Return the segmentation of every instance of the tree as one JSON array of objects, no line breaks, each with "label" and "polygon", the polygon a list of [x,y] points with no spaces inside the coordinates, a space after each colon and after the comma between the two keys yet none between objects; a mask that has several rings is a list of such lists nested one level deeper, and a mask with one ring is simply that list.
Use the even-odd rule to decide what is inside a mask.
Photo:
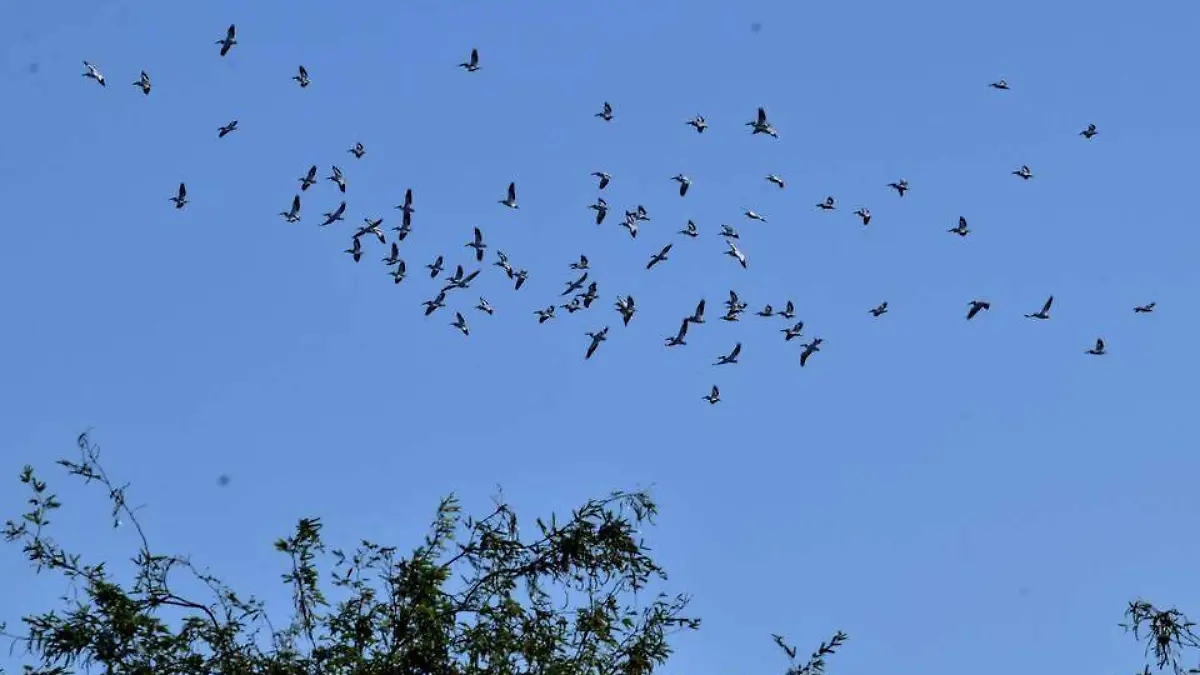
[{"label": "tree", "polygon": [[[158,675],[261,674],[540,675],[648,675],[669,656],[668,635],[700,627],[699,619],[685,615],[689,596],[653,592],[667,576],[640,540],[638,527],[652,524],[658,508],[646,492],[617,492],[576,509],[566,521],[536,519],[536,535],[526,540],[519,535],[517,514],[500,499],[484,518],[463,517],[453,495],[439,503],[428,536],[405,557],[392,547],[364,541],[351,553],[325,547],[319,518],[301,518],[292,534],[274,543],[289,562],[282,579],[292,590],[293,620],[277,631],[259,600],[241,595],[182,556],[156,554],[126,497],[128,486],[115,483],[101,466],[98,448],[85,433],[78,437],[79,459],[58,461],[71,475],[106,489],[115,525],[126,521],[138,536],[134,578],[123,586],[102,563],[88,564],[49,537],[50,514],[63,506],[31,466],[19,478],[32,492],[29,511],[5,527],[5,540],[19,543],[36,572],[51,571],[64,575],[78,592],[67,608],[24,617],[25,633],[8,636],[22,644],[37,666],[25,666],[29,675],[69,673],[76,667],[97,667],[107,674]],[[847,638],[840,631],[803,662],[796,662],[796,649],[774,636],[793,662],[787,675],[822,675],[826,660]],[[177,574],[189,574],[208,590],[204,600],[178,592]],[[318,568],[328,558],[334,563],[324,584]]]}]

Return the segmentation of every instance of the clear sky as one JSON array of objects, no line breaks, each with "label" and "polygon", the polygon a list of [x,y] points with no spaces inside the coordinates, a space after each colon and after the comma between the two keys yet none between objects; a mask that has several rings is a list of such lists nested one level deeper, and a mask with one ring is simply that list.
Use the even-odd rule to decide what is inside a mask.
[{"label": "clear sky", "polygon": [[[999,674],[1030,670],[1108,675],[1138,668],[1140,652],[1115,624],[1135,595],[1200,612],[1193,490],[1200,467],[1189,419],[1197,408],[1194,305],[1198,235],[1187,196],[1195,185],[1194,3],[964,2],[487,2],[479,0],[278,4],[220,0],[201,2],[4,3],[0,47],[0,195],[6,212],[0,247],[0,505],[6,518],[24,505],[15,474],[27,461],[43,466],[68,504],[57,537],[99,558],[133,552],[131,532],[108,529],[99,498],[65,486],[50,465],[90,425],[112,472],[129,481],[157,546],[187,553],[287,616],[282,560],[269,546],[302,516],[323,516],[330,544],[350,546],[361,537],[415,545],[442,494],[456,490],[469,510],[484,510],[497,483],[529,519],[617,489],[653,486],[664,513],[649,541],[706,622],[701,634],[683,637],[668,672],[707,675],[773,672],[785,665],[767,634],[779,631],[807,650],[839,628],[852,636],[833,671]],[[401,249],[411,277],[394,286],[372,239],[359,265],[342,252],[363,217],[383,217],[390,238],[405,188],[415,190],[414,230]],[[15,546],[0,551],[0,616],[10,619],[54,605],[62,585],[32,578]],[[481,278],[427,319],[420,305],[440,287],[421,271],[439,253],[466,265],[474,225],[491,246]],[[558,299],[580,253],[590,258],[601,299],[589,310],[538,325],[532,311]],[[301,223],[281,220],[309,165],[345,169],[347,222],[317,227],[342,198],[329,180],[304,192]],[[824,348],[800,369],[799,342],[781,339],[786,321],[750,313],[789,300]],[[662,346],[702,296],[710,316],[678,349]],[[612,173],[607,223],[592,223],[596,170]],[[749,269],[722,255],[721,222],[738,227]],[[519,292],[492,263],[497,247],[531,275]],[[751,304],[741,323],[716,320],[730,288]],[[642,203],[651,213],[635,241],[619,225],[623,211]],[[775,141],[743,126],[762,105],[781,134]],[[640,310],[626,328],[611,305],[629,292]],[[610,339],[586,362],[587,332],[608,325]],[[214,43],[236,21],[240,43],[223,59]],[[106,73],[106,89],[80,76],[84,58]],[[177,212],[167,199],[186,180],[191,204]],[[671,241],[671,259],[647,273],[649,255]],[[993,307],[969,323],[962,317],[975,297]],[[965,240],[945,232],[963,214],[973,231]],[[1052,293],[1052,320],[1025,320]],[[739,365],[710,365],[741,340]],[[458,308],[471,323],[469,338],[448,326]],[[131,84],[145,68],[155,86],[148,98]],[[515,179],[520,210],[496,203]],[[669,178],[680,171],[694,180],[684,199]],[[694,241],[675,234],[690,217],[702,232]],[[497,309],[490,318],[471,308],[482,293]],[[478,46],[481,71],[455,68]],[[702,136],[683,123],[699,113],[711,124]],[[302,63],[313,83],[303,91],[290,78]],[[912,186],[903,200],[885,186],[902,177]],[[1084,354],[1098,336],[1108,341],[1108,356]],[[605,100],[616,108],[611,124],[593,117]],[[718,406],[700,400],[714,383],[723,390]],[[218,141],[217,128],[235,118],[240,130]],[[874,213],[865,229],[851,212],[862,205]],[[813,207],[828,194],[840,203],[831,213]],[[892,311],[875,320],[866,311],[886,300]],[[1025,182],[1009,173],[1024,163],[1036,176]],[[1154,301],[1158,312],[1135,316],[1132,306]],[[766,215],[769,223],[746,222],[744,207]],[[1089,142],[1077,134],[1090,122],[1101,132]]]}]

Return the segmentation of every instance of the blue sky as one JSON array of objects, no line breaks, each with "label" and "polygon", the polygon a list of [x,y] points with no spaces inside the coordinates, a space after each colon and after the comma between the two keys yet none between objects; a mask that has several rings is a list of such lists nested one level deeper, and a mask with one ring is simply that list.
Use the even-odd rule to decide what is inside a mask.
[{"label": "blue sky", "polygon": [[[1198,404],[1192,343],[1198,235],[1188,205],[1197,139],[1190,39],[1200,6],[1012,1],[1001,10],[965,2],[717,2],[495,3],[461,0],[306,4],[301,11],[241,2],[7,3],[1,10],[0,87],[4,92],[0,190],[7,216],[0,247],[0,470],[3,513],[17,514],[25,497],[14,480],[21,465],[71,454],[76,433],[93,425],[111,471],[135,484],[132,498],[161,549],[186,552],[287,614],[282,561],[269,545],[301,516],[321,515],[333,545],[369,538],[415,544],[441,495],[455,490],[470,510],[484,510],[497,483],[529,519],[614,489],[653,486],[664,513],[649,541],[706,622],[701,634],[683,637],[668,672],[714,675],[783,670],[770,631],[809,648],[839,628],[852,636],[832,670],[1011,673],[1037,654],[1039,670],[1105,674],[1138,668],[1140,651],[1115,626],[1133,596],[1200,611],[1191,499],[1199,464],[1188,419]],[[518,293],[494,266],[428,319],[419,305],[438,291],[421,269],[437,255],[467,264],[473,226],[531,276]],[[392,285],[374,240],[357,266],[344,253],[352,226],[373,215],[394,226],[405,187],[415,190],[414,232],[401,246],[412,276]],[[99,558],[132,552],[131,532],[107,529],[100,503],[55,480],[72,509],[60,516],[58,537]],[[53,605],[62,585],[30,576],[16,548],[0,551],[2,619]],[[756,309],[789,300],[824,348],[802,370],[781,318],[715,321],[730,288]],[[532,311],[557,299],[580,253],[590,256],[601,299],[591,310],[538,325]],[[318,217],[342,199],[328,180],[305,192],[300,224],[280,220],[308,166],[345,169],[347,221],[321,230]],[[711,319],[671,351],[661,343],[704,296]],[[591,222],[595,170],[613,173],[606,225]],[[749,270],[722,255],[721,222],[738,227]],[[621,211],[642,203],[653,217],[634,241],[619,226]],[[765,105],[781,139],[751,136],[744,123]],[[631,292],[640,313],[624,328],[611,303]],[[586,332],[612,325],[610,339],[585,363]],[[236,21],[240,43],[222,60],[214,43]],[[962,317],[971,298],[990,299],[993,309],[968,324]],[[514,212],[495,203],[515,179],[523,208]],[[107,89],[79,76],[86,58],[108,75]],[[745,344],[739,365],[711,367],[737,340]],[[477,46],[484,68],[472,75],[455,68]],[[167,199],[186,180],[192,203],[176,212]],[[649,254],[674,241],[670,260],[647,273]],[[1052,292],[1053,320],[1024,320]],[[973,230],[965,241],[944,232],[963,214]],[[145,68],[155,84],[148,98],[130,85]],[[669,177],[681,171],[695,182],[682,200]],[[469,318],[469,339],[448,326],[457,308]],[[673,234],[691,217],[702,232],[694,241]],[[497,308],[492,318],[470,309],[481,293]],[[698,113],[712,126],[700,136],[682,122]],[[313,79],[305,91],[289,79],[302,63]],[[901,200],[885,186],[903,176],[912,190]],[[1110,347],[1102,359],[1082,353],[1100,336]],[[616,108],[610,125],[592,117],[606,100]],[[712,407],[699,399],[716,383],[725,400]],[[216,128],[235,118],[242,128],[218,141]],[[861,205],[875,215],[866,229],[850,213]],[[743,207],[768,215],[769,223],[743,222]],[[813,207],[828,194],[841,204],[832,214]],[[866,311],[886,299],[892,311],[876,321]],[[1132,306],[1153,300],[1159,312],[1134,316]],[[1008,173],[1024,163],[1036,174],[1026,182]],[[1090,122],[1101,131],[1090,143],[1076,134]],[[359,161],[345,151],[360,140],[368,153]],[[787,179],[783,191],[762,179],[770,172]],[[1011,92],[985,87],[1004,77]]]}]

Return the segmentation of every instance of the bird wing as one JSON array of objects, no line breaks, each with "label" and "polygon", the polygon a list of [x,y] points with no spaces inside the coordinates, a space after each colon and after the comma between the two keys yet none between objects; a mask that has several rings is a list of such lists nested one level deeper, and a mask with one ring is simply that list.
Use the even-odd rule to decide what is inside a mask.
[{"label": "bird wing", "polygon": [[299,73],[302,78],[307,78],[307,73],[306,69],[303,65],[299,65]]},{"label": "bird wing", "polygon": [[694,316],[698,318],[702,318],[703,316],[706,304],[706,299],[702,299],[698,304]]},{"label": "bird wing", "polygon": [[231,40],[235,39],[236,35],[236,28],[235,24],[231,24],[228,28],[226,38],[227,40]]},{"label": "bird wing", "polygon": [[473,48],[471,52],[470,63],[472,65],[477,65],[479,58],[477,48]]},{"label": "bird wing", "polygon": [[1042,314],[1048,313],[1050,309],[1054,298],[1052,294],[1046,301],[1042,309]]},{"label": "bird wing", "polygon": [[767,115],[764,107],[758,107],[757,122],[760,126],[766,124],[767,120]]},{"label": "bird wing", "polygon": [[181,182],[178,189],[178,198],[183,199],[186,195],[186,185]]},{"label": "bird wing", "polygon": [[740,342],[738,342],[733,349],[729,355],[730,359],[736,358],[740,353],[742,346]]},{"label": "bird wing", "polygon": [[477,226],[474,230],[474,242],[476,246],[482,245],[483,241],[483,237],[480,229]]},{"label": "bird wing", "polygon": [[292,207],[293,212],[299,212],[300,208],[300,199],[299,195],[295,195],[293,200]]},{"label": "bird wing", "polygon": [[516,201],[516,191],[515,182],[510,182],[507,192],[508,200],[511,201]]}]

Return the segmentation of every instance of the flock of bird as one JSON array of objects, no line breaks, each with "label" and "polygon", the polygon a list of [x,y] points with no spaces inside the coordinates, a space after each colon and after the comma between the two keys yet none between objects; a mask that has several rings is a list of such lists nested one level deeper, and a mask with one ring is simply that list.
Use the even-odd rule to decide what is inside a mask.
[{"label": "flock of bird", "polygon": [[[566,282],[560,297],[572,296],[565,304],[552,303],[533,312],[540,324],[554,319],[558,308],[571,314],[590,308],[599,297],[597,281],[589,280],[590,268],[587,256],[569,265],[579,276]],[[412,189],[406,189],[402,203],[393,208],[400,211],[400,224],[390,229],[396,233],[383,260],[394,283],[399,284],[408,276],[408,265],[401,256],[401,244],[411,232],[415,209]],[[423,302],[426,317],[445,307],[451,292],[468,289],[482,269],[468,271],[458,263],[434,298]],[[354,231],[345,253],[356,263],[364,256],[363,237],[373,237],[386,247],[389,243],[380,218],[367,218]],[[761,317],[782,317],[788,324],[780,330],[785,341],[803,337],[804,321],[795,320],[795,306],[789,299],[781,311],[768,304],[755,314]],[[318,183],[318,166],[312,165],[298,179],[299,191],[292,199],[289,209],[278,214],[288,223],[301,221],[301,195]],[[705,324],[706,300],[701,299],[691,314],[683,318],[676,333],[665,338],[666,347],[684,346],[690,327]],[[494,248],[496,260],[491,264],[501,269],[518,292],[530,276],[527,269],[515,267],[504,252]],[[737,246],[741,236],[732,226],[721,224],[721,234],[727,247],[724,253],[744,269],[748,267],[747,255]],[[752,136],[780,137],[765,109],[759,106],[755,118],[745,123]],[[643,204],[625,211],[621,224],[634,239],[639,235],[639,224],[651,220]],[[749,307],[731,289],[722,320],[735,323]],[[626,327],[638,310],[633,295],[617,297],[614,307]],[[472,249],[475,262],[483,262],[488,245],[481,229],[475,226],[472,239],[463,246]],[[610,328],[585,333],[589,341],[583,358],[590,359],[608,337]],[[229,26],[223,38],[215,41],[223,58],[238,44],[235,24]],[[825,340],[816,336],[801,344],[798,364],[803,367]],[[321,228],[345,220],[347,204],[343,199],[337,207],[322,215]],[[332,165],[326,180],[335,184],[342,195],[347,191],[346,175],[338,165]],[[512,182],[498,203],[510,209],[520,209],[516,182]],[[719,355],[713,366],[737,364],[743,345],[738,341],[727,354]],[[611,208],[602,196],[588,207],[595,212],[595,224],[604,223]],[[969,302],[965,317],[968,321],[992,307],[988,300],[974,299]],[[667,261],[674,244],[669,243],[651,257],[645,266],[647,270]],[[479,50],[473,48],[468,59],[458,66],[469,74],[481,69]],[[85,76],[106,87],[106,78],[96,65],[84,60]],[[433,280],[445,271],[446,256],[440,255],[425,267]],[[1024,315],[1029,319],[1048,320],[1054,299],[1052,294],[1038,311]],[[180,183],[171,201],[181,210],[189,203],[186,183]],[[462,311],[456,311],[451,325],[467,337],[471,330]],[[709,126],[705,117],[698,115],[684,122],[699,134],[705,133]],[[970,233],[967,218],[959,216],[957,225],[946,232],[966,238]],[[687,196],[692,180],[682,173],[674,176],[680,197]],[[613,121],[616,111],[608,101],[594,115],[603,122]],[[151,79],[144,70],[133,84],[148,96],[152,90]],[[902,199],[910,189],[908,182],[902,178],[886,185]],[[303,89],[310,85],[309,73],[302,64],[292,78]],[[696,223],[691,220],[676,234],[693,239],[700,235]],[[613,176],[603,171],[592,172],[601,192],[610,184]],[[218,139],[238,130],[238,120],[233,120],[217,128]],[[490,317],[496,309],[482,296],[473,308]],[[1099,337],[1085,354],[1106,355],[1105,341]],[[871,222],[871,212],[863,206],[852,213],[866,226]],[[367,152],[363,143],[355,143],[346,152],[361,160]],[[831,195],[814,206],[827,212],[839,207]],[[1025,164],[1010,173],[1025,181],[1035,176]],[[867,310],[876,319],[889,312],[887,301]],[[1089,124],[1078,134],[1089,141],[1099,133],[1095,124]],[[713,405],[722,399],[718,385],[702,398]],[[764,179],[783,190],[787,184],[782,176],[771,174]],[[742,214],[748,219],[767,223],[767,218],[747,208]],[[1153,313],[1156,302],[1134,307],[1136,314]],[[1003,78],[987,86],[999,91],[1011,89]]]}]

